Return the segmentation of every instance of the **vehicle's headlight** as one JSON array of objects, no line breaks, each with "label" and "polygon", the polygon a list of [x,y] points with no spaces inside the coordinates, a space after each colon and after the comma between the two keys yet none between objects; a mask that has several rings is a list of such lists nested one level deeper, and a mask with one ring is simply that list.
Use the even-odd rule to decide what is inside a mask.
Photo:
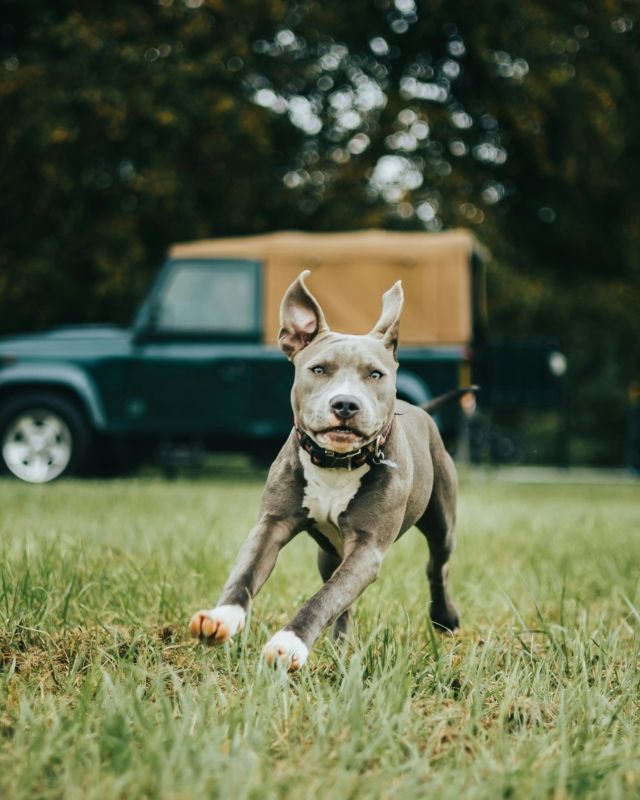
[{"label": "vehicle's headlight", "polygon": [[557,351],[551,352],[548,357],[548,362],[549,368],[552,374],[557,377],[561,377],[566,373],[568,366],[568,362],[566,357],[563,353]]}]

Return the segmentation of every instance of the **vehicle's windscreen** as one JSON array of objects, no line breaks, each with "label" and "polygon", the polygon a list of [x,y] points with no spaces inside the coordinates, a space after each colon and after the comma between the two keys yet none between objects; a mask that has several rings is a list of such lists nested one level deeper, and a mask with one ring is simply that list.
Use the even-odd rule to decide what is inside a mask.
[{"label": "vehicle's windscreen", "polygon": [[239,261],[209,262],[205,261],[177,262],[173,268],[155,309],[155,325],[160,330],[211,333],[255,333],[260,327],[259,294],[258,286],[259,266],[257,262]]}]

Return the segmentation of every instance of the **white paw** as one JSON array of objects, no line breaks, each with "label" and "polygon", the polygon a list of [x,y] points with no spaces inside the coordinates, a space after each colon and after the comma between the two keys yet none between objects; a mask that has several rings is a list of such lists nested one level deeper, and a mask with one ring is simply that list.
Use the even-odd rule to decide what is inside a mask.
[{"label": "white paw", "polygon": [[294,671],[303,666],[307,659],[309,651],[306,645],[296,634],[291,631],[282,630],[275,634],[265,646],[263,652],[264,659],[269,666],[276,666],[280,663],[290,671]]},{"label": "white paw", "polygon": [[202,610],[196,613],[192,618],[189,625],[189,632],[192,637],[202,639],[209,643],[219,644],[232,637],[244,627],[246,616],[245,610],[240,605],[222,605],[209,610]]}]

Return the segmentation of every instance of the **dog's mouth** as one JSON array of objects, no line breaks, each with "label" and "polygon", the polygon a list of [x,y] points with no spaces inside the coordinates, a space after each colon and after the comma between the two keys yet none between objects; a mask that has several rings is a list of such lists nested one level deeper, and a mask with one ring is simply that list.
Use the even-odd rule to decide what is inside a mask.
[{"label": "dog's mouth", "polygon": [[321,445],[336,445],[344,447],[345,445],[356,446],[365,441],[366,437],[361,431],[353,427],[346,425],[332,426],[316,432],[315,437]]}]

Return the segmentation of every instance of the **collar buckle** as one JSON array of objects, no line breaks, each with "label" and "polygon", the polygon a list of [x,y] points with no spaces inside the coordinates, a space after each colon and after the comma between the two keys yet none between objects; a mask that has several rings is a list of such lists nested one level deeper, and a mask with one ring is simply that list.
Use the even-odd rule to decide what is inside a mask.
[{"label": "collar buckle", "polygon": [[351,451],[347,453],[340,453],[336,451],[328,450],[323,451],[326,456],[332,458],[336,460],[342,460],[358,456],[363,453],[364,447],[360,447],[357,451]]}]

